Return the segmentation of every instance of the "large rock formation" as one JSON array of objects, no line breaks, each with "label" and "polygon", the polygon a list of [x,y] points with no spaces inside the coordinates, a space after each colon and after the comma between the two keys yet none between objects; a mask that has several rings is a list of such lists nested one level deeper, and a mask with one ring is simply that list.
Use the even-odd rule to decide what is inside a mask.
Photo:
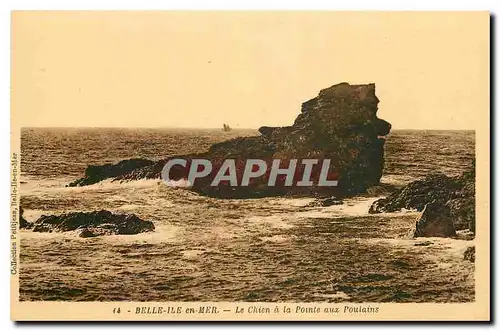
[{"label": "large rock formation", "polygon": [[[415,181],[409,184],[385,198],[375,201],[370,208],[369,213],[394,212],[404,209],[411,210],[424,211],[417,222],[415,232],[415,236],[451,236],[455,234],[455,230],[461,230],[470,229],[470,231],[475,232],[475,166],[470,171],[464,172],[461,176],[451,177],[441,174],[435,174],[429,175],[423,179]],[[451,229],[450,222],[452,223],[453,230]]]},{"label": "large rock formation", "polygon": [[[348,196],[363,192],[370,186],[378,184],[381,177],[384,163],[384,136],[389,133],[391,126],[388,122],[380,119],[376,116],[379,101],[375,94],[375,84],[359,85],[351,85],[347,83],[341,83],[320,91],[318,96],[302,104],[302,110],[291,127],[260,127],[261,136],[238,138],[212,145],[209,151],[200,154],[173,156],[168,159],[183,158],[189,162],[195,158],[212,160],[214,175],[196,179],[192,189],[204,195],[225,198],[243,198],[282,195],[335,196],[339,197]],[[273,159],[281,159],[282,163],[280,167],[284,168],[291,159],[299,159],[296,178],[304,171],[300,167],[301,159],[331,159],[330,170],[328,180],[339,180],[338,187],[285,187],[279,178],[276,186],[267,186],[269,171],[264,175],[250,182],[248,187],[224,185],[212,186],[210,184],[224,159],[236,159],[237,170],[241,173],[247,159],[264,159],[269,169]],[[167,160],[162,160],[155,163],[147,164],[123,171],[108,171],[109,165],[102,171],[86,171],[86,177],[70,185],[87,185],[109,177],[118,180],[131,180],[145,178],[159,178],[163,167]],[[187,177],[187,169],[173,167],[169,178],[176,180]],[[319,176],[319,170],[313,170],[311,180],[316,183]]]},{"label": "large rock formation", "polygon": [[84,212],[75,212],[59,215],[42,215],[33,225],[33,232],[64,232],[68,231],[79,230],[81,237],[89,237],[105,235],[122,234],[127,235],[153,231],[155,227],[152,222],[143,220],[133,214],[114,214],[109,211],[101,210],[102,211]]}]

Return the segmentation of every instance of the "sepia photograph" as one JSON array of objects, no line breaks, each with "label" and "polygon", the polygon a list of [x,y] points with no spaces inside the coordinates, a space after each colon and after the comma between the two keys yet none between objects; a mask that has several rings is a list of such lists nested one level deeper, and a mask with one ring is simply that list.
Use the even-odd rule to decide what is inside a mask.
[{"label": "sepia photograph", "polygon": [[488,12],[180,11],[13,11],[12,15],[11,142],[11,274],[13,319],[211,320],[462,320],[489,320],[489,216],[490,16]]}]

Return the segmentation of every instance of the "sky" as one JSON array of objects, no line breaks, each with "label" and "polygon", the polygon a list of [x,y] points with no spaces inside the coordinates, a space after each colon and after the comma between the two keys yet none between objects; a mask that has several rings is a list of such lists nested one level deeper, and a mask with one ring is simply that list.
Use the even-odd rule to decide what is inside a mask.
[{"label": "sky", "polygon": [[257,128],[263,125],[274,126],[291,125],[300,111],[301,103],[316,96],[319,90],[341,82],[357,84],[376,83],[376,95],[380,100],[378,116],[390,122],[395,129],[474,129],[480,127],[479,119],[489,112],[489,14],[485,12],[466,13],[354,12],[131,12],[14,12],[12,18],[11,65],[11,120],[20,122],[22,126],[131,127],[187,127],[220,128],[224,122],[235,128]]}]

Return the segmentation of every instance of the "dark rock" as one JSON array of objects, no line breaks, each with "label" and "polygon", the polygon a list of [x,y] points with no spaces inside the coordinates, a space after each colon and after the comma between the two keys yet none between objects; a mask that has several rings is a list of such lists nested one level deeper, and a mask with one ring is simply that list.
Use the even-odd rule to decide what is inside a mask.
[{"label": "dark rock", "polygon": [[[426,241],[424,242],[418,242],[413,245],[415,246],[429,246],[433,244],[431,241]],[[414,233],[414,229],[412,232],[412,237]]]},{"label": "dark rock", "polygon": [[85,172],[85,177],[72,182],[67,186],[79,186],[90,185],[98,182],[108,178],[113,178],[130,172],[135,169],[144,167],[152,165],[154,161],[139,158],[135,159],[123,160],[116,164],[92,165],[88,166]]},{"label": "dark rock", "polygon": [[62,232],[71,231],[79,229],[82,230],[79,235],[82,237],[88,237],[101,235],[124,234],[136,234],[155,230],[152,222],[143,220],[133,214],[114,214],[109,211],[101,210],[102,211],[84,212],[75,212],[59,215],[43,215],[34,223],[33,232]]},{"label": "dark rock", "polygon": [[455,230],[462,230],[469,229],[475,233],[475,165],[471,170],[466,172],[460,176],[455,177],[451,177],[441,174],[435,174],[429,175],[423,179],[415,181],[409,184],[385,198],[380,199],[374,202],[370,208],[369,213],[394,212],[404,209],[411,210],[423,211],[425,206],[431,203],[435,206],[435,212],[443,211],[442,217],[445,218],[451,217]]},{"label": "dark rock", "polygon": [[457,180],[461,186],[458,190],[454,191],[447,203],[450,208],[455,227],[458,230],[468,229],[475,234],[475,221],[476,217],[475,212],[475,207],[476,203],[475,198],[475,165],[472,169],[466,172],[461,176],[457,178]]},{"label": "dark rock", "polygon": [[26,220],[23,216],[24,211],[22,207],[20,207],[19,212],[19,225],[20,229],[29,229],[33,227],[33,223],[30,222]]},{"label": "dark rock", "polygon": [[372,197],[387,196],[393,193],[401,188],[402,187],[395,184],[383,183],[378,183],[380,184],[371,187],[367,189],[366,194],[365,196]]},{"label": "dark rock", "polygon": [[342,205],[343,203],[343,201],[335,197],[329,197],[325,198],[319,198],[314,201],[307,206],[313,207],[318,206],[322,207],[326,207],[336,205]]},{"label": "dark rock", "polygon": [[445,203],[449,200],[450,194],[461,187],[459,183],[454,179],[442,174],[431,174],[423,179],[412,182],[385,198],[380,199],[374,202],[370,208],[369,213],[393,212],[403,210],[401,209],[422,211],[427,204],[433,201]]},{"label": "dark rock", "polygon": [[272,138],[273,132],[274,132],[279,128],[273,127],[264,126],[260,127],[258,131],[264,136],[267,138]]},{"label": "dark rock", "polygon": [[96,237],[97,236],[94,232],[87,228],[83,228],[79,233],[79,237],[86,238],[92,237]]},{"label": "dark rock", "polygon": [[[375,84],[357,85],[341,83],[322,90],[317,97],[303,103],[301,112],[290,127],[260,127],[261,136],[238,138],[212,145],[208,152],[190,155],[174,156],[169,158],[183,158],[189,162],[194,158],[210,159],[213,164],[213,175],[197,179],[191,189],[201,194],[221,198],[247,198],[283,195],[294,196],[350,196],[364,192],[371,186],[378,184],[382,175],[385,137],[390,131],[391,125],[376,116],[379,101],[375,94]],[[272,159],[281,159],[283,168],[290,159],[298,159],[298,167],[295,178],[299,180],[301,159],[331,159],[329,180],[337,179],[339,183],[337,187],[286,187],[281,180],[274,186],[267,186],[269,172],[252,181],[248,187],[224,185],[210,186],[213,178],[225,159],[235,158],[238,173],[242,173],[246,159],[262,159],[266,161],[269,169]],[[139,164],[130,164],[126,167],[108,165],[87,169],[85,178],[76,181],[69,185],[88,185],[113,176],[116,180],[133,180],[145,178],[159,178],[166,159],[155,163]],[[172,179],[187,178],[187,169],[173,169]],[[317,183],[319,171],[313,171],[311,180]]]},{"label": "dark rock", "polygon": [[427,204],[424,208],[419,218],[416,223],[415,229],[413,232],[413,237],[448,237],[455,236],[456,233],[451,215],[450,208],[444,204],[437,202],[433,202]]},{"label": "dark rock", "polygon": [[464,260],[469,260],[467,261],[475,262],[475,246],[471,246],[467,248],[464,253]]}]

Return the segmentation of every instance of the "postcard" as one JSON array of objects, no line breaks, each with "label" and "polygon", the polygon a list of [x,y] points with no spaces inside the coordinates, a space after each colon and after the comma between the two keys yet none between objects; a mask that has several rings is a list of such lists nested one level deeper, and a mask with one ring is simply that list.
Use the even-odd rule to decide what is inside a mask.
[{"label": "postcard", "polygon": [[12,16],[11,61],[11,195],[10,226],[11,319],[18,321],[275,321],[486,321],[490,319],[490,13],[482,12],[196,11],[13,11]]}]

